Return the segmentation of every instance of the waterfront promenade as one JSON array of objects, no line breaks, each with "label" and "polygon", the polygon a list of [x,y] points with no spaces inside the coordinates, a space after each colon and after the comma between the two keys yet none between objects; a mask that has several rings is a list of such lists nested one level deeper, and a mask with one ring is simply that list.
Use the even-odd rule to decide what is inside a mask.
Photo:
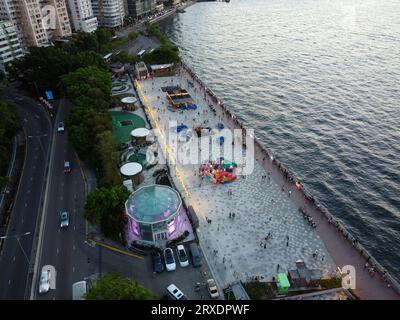
[{"label": "waterfront promenade", "polygon": [[[268,155],[264,149],[256,144],[255,155],[256,162],[254,172],[244,179],[240,178],[229,185],[218,186],[214,190],[209,182],[200,183],[200,178],[194,174],[199,168],[191,165],[177,166],[178,175],[184,181],[188,192],[185,200],[194,207],[200,219],[200,227],[198,231],[200,241],[217,281],[223,286],[238,280],[246,281],[257,275],[266,280],[271,280],[278,270],[284,272],[294,267],[295,260],[302,259],[308,266],[324,270],[325,275],[332,275],[337,266],[352,265],[356,268],[356,293],[363,299],[396,299],[400,297],[376,274],[372,277],[365,267],[366,260],[353,245],[338,232],[334,224],[329,222],[313,202],[304,195],[303,190],[296,188],[293,179],[287,179],[287,172]],[[175,120],[194,126],[204,123],[211,127],[222,121],[229,129],[240,128],[240,123],[216,99],[211,97],[209,91],[194,78],[192,74],[181,68],[179,75],[172,78],[163,77],[140,82],[141,97],[152,109],[161,129],[166,133],[168,121]],[[167,111],[165,93],[160,91],[160,86],[178,84],[189,91],[199,108],[195,111],[186,111],[182,113]],[[304,208],[306,213],[312,217],[317,226],[314,230],[297,209]],[[266,246],[261,241],[268,233],[272,233],[272,239],[267,241]],[[212,116],[209,110],[209,104],[213,105],[217,115]],[[230,211],[237,213],[234,219],[229,218]],[[188,80],[194,83],[194,87],[188,86]],[[178,190],[181,183],[175,177]],[[263,179],[269,172],[271,179]],[[181,188],[181,194],[185,196],[186,191]],[[234,195],[228,195],[228,190],[232,191]]]}]

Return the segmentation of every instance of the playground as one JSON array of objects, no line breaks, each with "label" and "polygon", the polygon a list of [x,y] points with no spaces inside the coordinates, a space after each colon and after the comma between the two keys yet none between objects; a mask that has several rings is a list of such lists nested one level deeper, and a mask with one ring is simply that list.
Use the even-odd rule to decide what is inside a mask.
[{"label": "playground", "polygon": [[217,160],[212,162],[210,161],[201,165],[199,170],[199,174],[202,178],[206,177],[211,183],[216,184],[224,184],[229,183],[235,180],[236,176],[235,171],[237,167],[237,164],[233,162],[229,162],[222,157]]},{"label": "playground", "polygon": [[130,136],[132,130],[138,128],[145,128],[145,123],[144,119],[137,115],[129,112],[119,111],[110,111],[112,118],[113,125],[112,132],[115,138],[119,144],[123,144],[129,142],[131,139],[131,134]]}]

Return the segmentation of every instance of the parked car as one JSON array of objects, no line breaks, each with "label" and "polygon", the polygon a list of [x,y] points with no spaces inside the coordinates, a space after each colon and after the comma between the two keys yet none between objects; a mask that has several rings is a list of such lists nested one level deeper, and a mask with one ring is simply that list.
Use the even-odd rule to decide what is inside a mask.
[{"label": "parked car", "polygon": [[183,245],[178,245],[176,249],[178,260],[181,267],[185,267],[189,266],[189,262],[188,257],[186,253],[185,249]]},{"label": "parked car", "polygon": [[69,161],[64,161],[64,173],[70,173],[71,171],[71,166]]},{"label": "parked car", "polygon": [[194,267],[201,267],[202,263],[201,262],[201,258],[199,249],[196,243],[191,243],[189,246],[191,258],[192,258],[192,262]]},{"label": "parked car", "polygon": [[50,290],[50,279],[51,275],[50,270],[42,270],[39,282],[39,294],[46,293]]},{"label": "parked car", "polygon": [[164,265],[162,261],[161,255],[157,252],[158,253],[153,253],[152,256],[153,272],[158,273],[160,273],[164,271]]},{"label": "parked car", "polygon": [[167,271],[173,271],[176,269],[176,265],[173,253],[173,250],[170,248],[166,248],[164,251],[164,258]]},{"label": "parked car", "polygon": [[57,127],[57,131],[59,132],[63,132],[65,131],[65,127],[63,122],[59,122]]},{"label": "parked car", "polygon": [[68,227],[69,225],[69,215],[67,211],[63,211],[65,212],[60,213],[60,227],[63,228]]},{"label": "parked car", "polygon": [[188,298],[184,295],[182,291],[178,289],[176,285],[172,284],[170,284],[167,288],[167,294],[170,299],[177,300],[188,300]]},{"label": "parked car", "polygon": [[218,289],[216,283],[214,279],[208,279],[207,282],[207,288],[211,298],[215,299],[219,297],[219,294]]}]

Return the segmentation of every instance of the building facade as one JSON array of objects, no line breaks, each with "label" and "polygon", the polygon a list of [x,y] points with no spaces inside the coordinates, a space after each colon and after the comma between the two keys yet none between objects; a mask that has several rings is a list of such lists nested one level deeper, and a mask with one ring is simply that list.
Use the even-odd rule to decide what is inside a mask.
[{"label": "building facade", "polygon": [[128,15],[135,18],[138,18],[150,12],[155,10],[156,6],[156,0],[126,0],[127,2],[128,11]]},{"label": "building facade", "polygon": [[0,0],[0,20],[13,23],[17,28],[18,35],[24,46],[28,47],[35,46],[47,46],[52,39],[65,37],[71,35],[71,29],[68,15],[65,0]]},{"label": "building facade", "polygon": [[14,24],[10,22],[0,22],[0,70],[4,72],[6,64],[16,59],[21,58],[24,54],[23,48],[20,40],[18,36],[18,30]]},{"label": "building facade", "polygon": [[97,18],[99,26],[110,28],[117,28],[123,25],[123,22],[125,17],[124,0],[92,0],[92,8],[94,14]]},{"label": "building facade", "polygon": [[68,0],[67,4],[68,6],[71,23],[72,28],[76,31],[90,32],[94,32],[98,26],[98,22],[96,18],[93,13],[92,4],[91,0]]}]

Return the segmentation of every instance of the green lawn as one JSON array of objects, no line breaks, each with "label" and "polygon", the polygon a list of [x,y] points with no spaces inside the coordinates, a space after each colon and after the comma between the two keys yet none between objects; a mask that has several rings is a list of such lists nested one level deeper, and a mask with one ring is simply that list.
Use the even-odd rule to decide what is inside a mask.
[{"label": "green lawn", "polygon": [[113,125],[113,129],[112,131],[113,135],[119,144],[121,144],[129,142],[131,138],[130,134],[133,129],[145,127],[145,120],[139,116],[135,114],[129,112],[121,111],[111,111],[110,113],[112,117]]}]

